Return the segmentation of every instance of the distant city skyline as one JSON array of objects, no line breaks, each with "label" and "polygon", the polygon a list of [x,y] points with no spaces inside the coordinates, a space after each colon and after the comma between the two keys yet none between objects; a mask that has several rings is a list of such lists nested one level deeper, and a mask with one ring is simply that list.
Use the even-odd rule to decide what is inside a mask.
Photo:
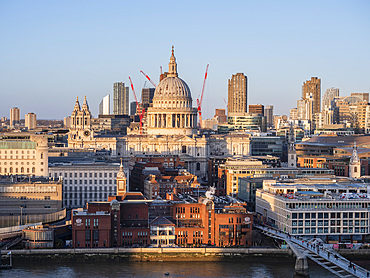
[{"label": "distant city skyline", "polygon": [[[0,105],[1,117],[10,117],[9,112],[12,107],[20,108],[22,120],[27,112],[33,111],[39,119],[59,119],[71,115],[76,97],[86,95],[94,117],[98,117],[98,108],[102,96],[109,93],[113,99],[112,83],[119,82],[129,83],[128,76],[132,78],[136,92],[139,96],[146,80],[139,70],[148,74],[155,82],[159,83],[160,65],[166,72],[172,44],[175,48],[179,75],[190,87],[194,106],[201,90],[206,64],[210,63],[202,110],[204,119],[213,117],[216,108],[226,108],[224,101],[227,97],[229,79],[236,73],[244,73],[248,78],[248,104],[274,105],[274,114],[289,114],[289,110],[296,107],[297,100],[301,99],[303,82],[313,77],[321,78],[321,95],[331,87],[339,88],[341,97],[356,92],[370,92],[369,71],[370,20],[368,16],[370,1],[313,1],[309,3],[289,1],[264,1],[260,2],[234,1],[227,4],[223,1],[192,1],[184,3],[142,1],[138,3],[121,1],[100,2],[80,1],[76,3],[71,1],[55,2],[33,1],[1,1],[0,6],[0,33],[3,39],[0,45],[0,94],[2,98]],[[130,102],[135,100],[130,89]],[[146,82],[147,88],[152,85]]]}]

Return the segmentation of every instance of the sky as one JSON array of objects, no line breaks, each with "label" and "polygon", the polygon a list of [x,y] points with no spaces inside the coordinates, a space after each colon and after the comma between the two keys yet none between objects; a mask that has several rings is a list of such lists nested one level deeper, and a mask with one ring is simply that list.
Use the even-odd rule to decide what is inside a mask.
[{"label": "sky", "polygon": [[[129,75],[133,80],[135,89],[140,98],[142,87],[151,85],[139,71],[142,70],[158,83],[161,65],[167,72],[172,45],[174,45],[179,75],[190,87],[194,107],[201,92],[206,65],[209,64],[208,78],[206,83],[202,108],[203,118],[212,118],[215,108],[226,108],[228,78],[240,71],[248,76],[248,104],[274,105],[274,114],[289,114],[289,109],[296,107],[297,100],[301,98],[302,83],[314,76],[321,78],[322,96],[326,89],[332,87],[339,88],[341,97],[354,92],[370,92],[370,1],[365,0],[331,1],[231,1],[144,1],[82,1],[34,1],[0,0],[0,117],[9,117],[9,108],[20,107],[22,119],[26,113],[35,112],[38,119],[61,119],[71,114],[77,96],[82,101],[85,94],[93,115],[97,117],[99,103],[106,94],[112,94],[114,82],[124,82],[129,86]],[[130,102],[135,100],[130,89]]]}]

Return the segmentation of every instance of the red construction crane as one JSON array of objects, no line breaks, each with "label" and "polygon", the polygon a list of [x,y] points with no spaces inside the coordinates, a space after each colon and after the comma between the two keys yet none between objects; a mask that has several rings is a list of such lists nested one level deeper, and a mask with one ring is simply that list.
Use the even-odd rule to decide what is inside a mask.
[{"label": "red construction crane", "polygon": [[200,101],[198,97],[197,102],[197,108],[199,116],[199,129],[201,126],[202,118],[202,114],[201,109],[203,97],[205,86],[206,81],[207,77],[209,64],[207,64],[204,80],[202,89],[200,97]]},{"label": "red construction crane", "polygon": [[141,69],[140,71],[151,83],[154,87],[158,86],[151,80],[149,76],[145,74]]},{"label": "red construction crane", "polygon": [[135,98],[136,104],[136,112],[139,116],[140,120],[140,134],[142,134],[142,131],[143,119],[145,112],[145,110],[142,106],[142,110],[140,112],[140,106],[138,101],[137,98],[133,85],[133,83],[130,77],[129,78],[131,84],[131,88],[133,92]]}]

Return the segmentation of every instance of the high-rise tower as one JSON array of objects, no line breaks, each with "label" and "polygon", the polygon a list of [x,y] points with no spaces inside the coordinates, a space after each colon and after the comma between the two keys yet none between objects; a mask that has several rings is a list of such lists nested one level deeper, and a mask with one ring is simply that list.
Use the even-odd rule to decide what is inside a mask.
[{"label": "high-rise tower", "polygon": [[102,100],[99,105],[99,115],[110,115],[110,96],[109,94],[105,96]]},{"label": "high-rise tower", "polygon": [[116,115],[129,115],[129,87],[125,87],[125,84],[122,82],[117,82],[113,84],[113,114]]},{"label": "high-rise tower", "polygon": [[25,128],[26,126],[28,130],[31,130],[36,128],[36,124],[37,122],[36,118],[36,114],[32,113],[29,113],[25,115]]},{"label": "high-rise tower", "polygon": [[306,100],[310,100],[312,97],[313,104],[313,108],[312,112],[313,114],[318,113],[320,112],[321,106],[321,80],[316,77],[311,77],[311,80],[307,80],[307,81],[303,83],[302,90],[302,99]]},{"label": "high-rise tower", "polygon": [[246,76],[242,73],[236,73],[238,74],[232,75],[232,78],[228,80],[228,116],[233,115],[247,113],[247,76]]},{"label": "high-rise tower", "polygon": [[264,112],[264,116],[266,116],[266,124],[268,128],[272,128],[274,123],[273,118],[273,105],[267,105],[266,107],[265,105]]},{"label": "high-rise tower", "polygon": [[333,107],[332,106],[332,102],[334,101],[335,97],[339,97],[339,89],[337,88],[329,88],[331,89],[327,89],[323,97],[322,104],[322,111],[324,111],[326,109],[330,109],[330,111]]},{"label": "high-rise tower", "polygon": [[155,88],[143,88],[142,90],[142,94],[141,101],[144,108],[147,109],[150,105],[152,103],[155,91]]},{"label": "high-rise tower", "polygon": [[12,126],[19,125],[20,123],[20,109],[18,107],[14,107],[10,109],[10,126]]}]

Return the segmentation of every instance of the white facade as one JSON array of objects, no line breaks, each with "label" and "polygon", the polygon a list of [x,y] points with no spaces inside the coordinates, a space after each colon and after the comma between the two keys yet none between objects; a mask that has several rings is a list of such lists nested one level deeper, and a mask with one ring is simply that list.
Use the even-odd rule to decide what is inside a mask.
[{"label": "white facade", "polygon": [[[82,164],[50,166],[49,169],[49,176],[56,179],[63,178],[63,206],[67,208],[71,208],[84,207],[87,202],[100,201],[108,201],[108,196],[117,194],[116,185],[116,177],[120,169],[120,164],[110,164],[100,163],[98,164]],[[125,174],[127,178],[129,174],[128,169],[125,169]]]},{"label": "white facade", "polygon": [[256,190],[256,212],[263,220],[281,230],[293,235],[308,236],[362,236],[369,233],[369,220],[370,196],[366,184],[352,184],[348,182],[342,184],[328,181],[316,181],[317,184],[304,184],[304,182],[292,184],[284,184],[276,183],[276,179],[269,181],[264,181],[263,189]]},{"label": "white facade", "polygon": [[349,167],[349,177],[353,179],[357,179],[361,177],[361,162],[358,156],[356,145],[356,141],[354,144],[353,152],[350,160]]},{"label": "white facade", "polygon": [[192,101],[190,89],[186,83],[178,77],[176,61],[173,48],[169,66],[169,71],[166,78],[161,81],[157,86],[154,94],[152,107],[149,107],[147,113],[147,133],[150,135],[192,135],[197,133],[197,109],[192,107]]},{"label": "white facade", "polygon": [[110,96],[109,94],[105,96],[102,100],[99,105],[99,115],[110,115]]},{"label": "white facade", "polygon": [[6,140],[0,140],[0,175],[28,175],[41,177],[44,176],[48,176],[48,151],[47,138],[41,135],[30,135],[30,139]]}]

